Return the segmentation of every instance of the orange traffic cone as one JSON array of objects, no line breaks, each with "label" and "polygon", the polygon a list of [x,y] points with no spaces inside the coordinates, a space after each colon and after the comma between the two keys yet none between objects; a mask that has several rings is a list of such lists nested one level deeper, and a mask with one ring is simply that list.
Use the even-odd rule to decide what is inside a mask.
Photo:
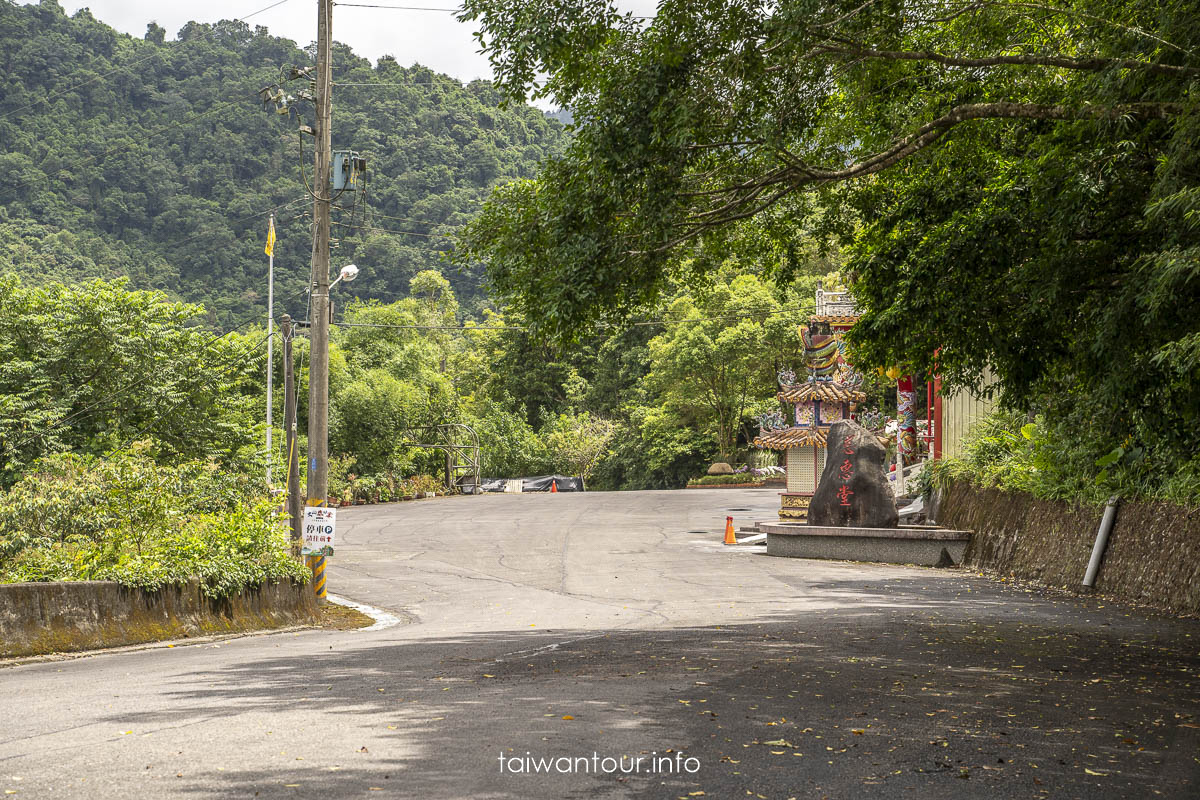
[{"label": "orange traffic cone", "polygon": [[737,541],[734,530],[733,521],[732,517],[728,515],[726,522],[724,544],[729,545],[736,545]]},{"label": "orange traffic cone", "polygon": [[556,493],[558,492],[557,487],[557,483],[556,479],[552,479],[552,486],[550,492],[552,493]]}]

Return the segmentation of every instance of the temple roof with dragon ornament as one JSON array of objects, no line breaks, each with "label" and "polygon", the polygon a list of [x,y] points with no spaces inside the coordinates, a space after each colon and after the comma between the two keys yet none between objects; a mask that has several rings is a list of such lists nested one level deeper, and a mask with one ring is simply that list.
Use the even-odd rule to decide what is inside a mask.
[{"label": "temple roof with dragon ornament", "polygon": [[828,428],[798,427],[792,427],[779,430],[764,430],[754,440],[753,445],[760,448],[779,450],[785,450],[789,448],[810,445],[824,447]]},{"label": "temple roof with dragon ornament", "polygon": [[780,401],[794,404],[813,401],[832,402],[860,403],[866,401],[866,394],[854,387],[832,380],[817,380],[795,385],[783,386],[777,396]]},{"label": "temple roof with dragon ornament", "polygon": [[831,326],[833,328],[843,328],[847,329],[853,326],[860,318],[858,315],[812,315],[809,319],[811,324],[823,324]]}]

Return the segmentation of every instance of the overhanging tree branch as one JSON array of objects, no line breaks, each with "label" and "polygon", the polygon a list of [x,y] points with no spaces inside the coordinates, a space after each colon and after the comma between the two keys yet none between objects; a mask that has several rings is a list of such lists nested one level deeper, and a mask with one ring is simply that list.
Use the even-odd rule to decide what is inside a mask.
[{"label": "overhanging tree branch", "polygon": [[1060,56],[1025,55],[1005,55],[973,58],[953,56],[929,51],[883,50],[850,43],[844,44],[821,44],[812,48],[812,52],[849,55],[890,60],[929,61],[946,66],[974,68],[1009,65],[1041,66],[1092,72],[1097,72],[1112,68],[1139,70],[1173,76],[1190,76],[1200,74],[1200,68],[1173,65],[1123,58],[1101,58],[1077,59]]},{"label": "overhanging tree branch", "polygon": [[[807,186],[817,186],[861,178],[883,171],[935,143],[960,124],[973,120],[996,119],[1063,120],[1113,120],[1131,116],[1152,119],[1167,119],[1185,112],[1184,104],[1147,102],[1105,106],[1070,107],[1065,105],[1004,102],[962,104],[942,116],[929,122],[888,148],[840,169],[829,169],[808,165],[792,154],[786,155],[787,164],[773,169],[762,176],[708,193],[725,199],[715,207],[697,210],[681,223],[679,235],[656,247],[630,253],[636,255],[669,250],[709,229],[758,214],[784,197]],[[764,199],[763,194],[771,187],[778,187]]]}]

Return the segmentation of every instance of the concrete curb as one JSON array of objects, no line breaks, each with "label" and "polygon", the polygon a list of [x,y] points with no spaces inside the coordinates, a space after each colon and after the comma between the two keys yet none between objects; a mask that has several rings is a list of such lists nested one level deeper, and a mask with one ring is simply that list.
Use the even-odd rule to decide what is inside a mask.
[{"label": "concrete curb", "polygon": [[100,649],[51,653],[21,657],[0,658],[0,669],[40,663],[68,661],[78,659],[137,652],[158,649],[180,649],[194,646],[211,645],[243,638],[289,634],[297,635],[303,632],[322,630],[319,625],[298,625],[262,630],[252,630],[243,632],[178,639],[161,640],[132,645],[118,646]]}]

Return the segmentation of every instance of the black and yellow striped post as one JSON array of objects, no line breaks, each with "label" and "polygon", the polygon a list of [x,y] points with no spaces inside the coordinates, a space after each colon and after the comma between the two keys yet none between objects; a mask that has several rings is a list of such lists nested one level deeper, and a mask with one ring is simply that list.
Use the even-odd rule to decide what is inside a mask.
[{"label": "black and yellow striped post", "polygon": [[[326,554],[313,554],[306,557],[307,565],[311,568],[313,579],[313,587],[315,596],[319,602],[324,602],[327,598],[326,575]],[[309,499],[308,506],[324,506],[326,502],[322,499]]]},{"label": "black and yellow striped post", "polygon": [[326,581],[325,568],[326,570],[326,559],[324,555],[316,555],[312,556],[308,556],[308,564],[312,570],[313,578],[313,587],[316,598],[323,601],[327,598]]}]

